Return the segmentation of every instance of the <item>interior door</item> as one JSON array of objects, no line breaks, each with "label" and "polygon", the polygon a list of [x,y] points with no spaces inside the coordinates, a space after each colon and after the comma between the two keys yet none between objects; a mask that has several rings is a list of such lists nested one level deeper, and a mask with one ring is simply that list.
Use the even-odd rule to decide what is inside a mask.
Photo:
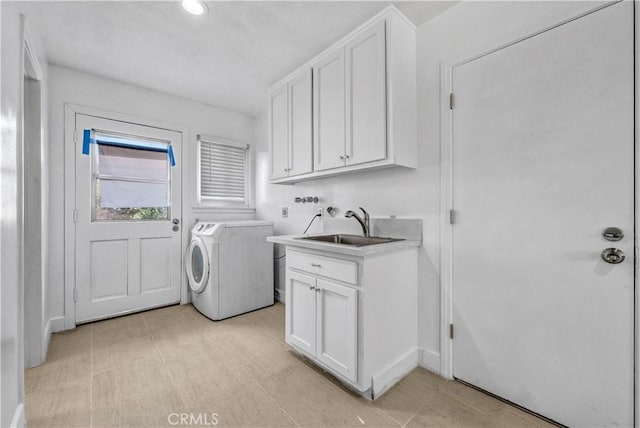
[{"label": "interior door", "polygon": [[[76,279],[76,322],[79,323],[179,302],[180,293],[182,253],[181,246],[181,133],[76,113],[76,134],[85,137],[76,143],[75,223],[76,227],[75,259]],[[179,160],[172,166],[172,159]]]},{"label": "interior door", "polygon": [[[568,426],[633,426],[634,391],[634,122],[633,5],[623,1],[453,69],[453,206],[457,215],[453,229],[453,368],[454,376]],[[623,251],[627,258],[620,264],[610,264],[601,259],[601,251],[610,247]],[[609,227],[619,227],[625,236],[615,243],[605,239],[602,232]]]}]

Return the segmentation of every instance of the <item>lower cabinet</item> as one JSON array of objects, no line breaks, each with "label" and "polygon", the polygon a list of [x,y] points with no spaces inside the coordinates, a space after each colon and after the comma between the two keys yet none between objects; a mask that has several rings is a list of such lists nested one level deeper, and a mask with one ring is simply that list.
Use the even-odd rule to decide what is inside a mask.
[{"label": "lower cabinet", "polygon": [[418,364],[417,334],[417,247],[384,252],[364,252],[360,256],[287,245],[286,256],[286,287],[285,330],[286,342],[296,351],[306,356],[316,364],[365,397],[376,399]]},{"label": "lower cabinet", "polygon": [[355,288],[288,269],[287,274],[288,305],[286,307],[286,334],[287,342],[295,346],[348,380],[357,382],[357,296],[358,292]]}]

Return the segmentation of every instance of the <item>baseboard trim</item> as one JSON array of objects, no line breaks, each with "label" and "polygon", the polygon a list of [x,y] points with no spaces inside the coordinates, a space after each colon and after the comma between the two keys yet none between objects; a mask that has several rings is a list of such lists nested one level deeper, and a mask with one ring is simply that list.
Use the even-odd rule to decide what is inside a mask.
[{"label": "baseboard trim", "polygon": [[13,418],[10,427],[13,428],[24,428],[26,425],[25,412],[24,403],[19,403],[15,410]]},{"label": "baseboard trim", "polygon": [[42,362],[45,362],[47,357],[50,342],[52,334],[56,332],[65,331],[65,316],[61,316],[57,317],[50,318],[47,322],[43,333]]},{"label": "baseboard trim", "polygon": [[276,288],[275,290],[276,300],[284,304],[286,304],[285,299],[286,301],[286,298],[284,290]]},{"label": "baseboard trim", "polygon": [[58,317],[54,317],[49,320],[48,323],[50,323],[51,329],[50,328],[51,333],[60,332],[65,330],[65,318],[64,316],[60,316]]},{"label": "baseboard trim", "polygon": [[440,353],[430,350],[420,349],[421,356],[420,357],[419,364],[420,366],[438,374],[441,374],[441,357]]},{"label": "baseboard trim", "polygon": [[419,348],[414,348],[403,355],[383,371],[373,376],[372,377],[372,384],[371,391],[373,399],[377,399],[418,365]]}]

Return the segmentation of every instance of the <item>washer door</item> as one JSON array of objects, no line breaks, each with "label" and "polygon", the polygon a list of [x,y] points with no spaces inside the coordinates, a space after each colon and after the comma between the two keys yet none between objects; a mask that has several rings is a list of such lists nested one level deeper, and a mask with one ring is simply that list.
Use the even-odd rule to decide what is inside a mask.
[{"label": "washer door", "polygon": [[197,237],[194,237],[187,251],[185,261],[187,274],[190,288],[193,292],[200,293],[205,289],[208,282],[210,270],[210,262],[209,255],[203,240]]}]

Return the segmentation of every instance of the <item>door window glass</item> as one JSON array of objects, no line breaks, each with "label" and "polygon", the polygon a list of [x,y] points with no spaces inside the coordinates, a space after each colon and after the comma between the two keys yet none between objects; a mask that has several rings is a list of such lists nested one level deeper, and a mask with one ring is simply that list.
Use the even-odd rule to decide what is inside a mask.
[{"label": "door window glass", "polygon": [[93,200],[92,221],[123,220],[127,221],[146,220],[168,220],[170,215],[170,190],[171,170],[167,143],[130,138],[102,136],[96,132],[96,146],[93,152]]}]

